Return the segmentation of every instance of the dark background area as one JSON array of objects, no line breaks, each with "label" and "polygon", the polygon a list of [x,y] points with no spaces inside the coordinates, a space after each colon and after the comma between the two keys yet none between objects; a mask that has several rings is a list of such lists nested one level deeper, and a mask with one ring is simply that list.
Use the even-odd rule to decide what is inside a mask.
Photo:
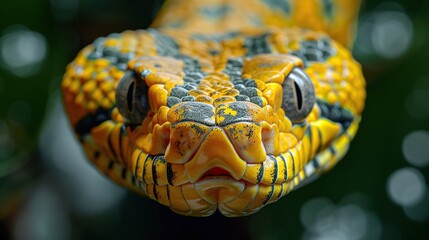
[{"label": "dark background area", "polygon": [[311,184],[295,191],[276,203],[265,207],[258,213],[249,217],[230,219],[217,214],[208,218],[194,218],[179,216],[157,203],[140,197],[114,185],[97,173],[84,158],[68,127],[61,104],[59,88],[66,64],[72,60],[80,49],[97,38],[115,32],[148,27],[162,1],[146,0],[97,0],[89,1],[67,0],[20,0],[0,2],[0,239],[153,239],[165,237],[254,239],[429,239],[429,125],[429,1],[405,0],[395,1],[367,0],[362,4],[354,55],[362,64],[367,83],[368,95],[360,129],[345,159],[330,172]]}]

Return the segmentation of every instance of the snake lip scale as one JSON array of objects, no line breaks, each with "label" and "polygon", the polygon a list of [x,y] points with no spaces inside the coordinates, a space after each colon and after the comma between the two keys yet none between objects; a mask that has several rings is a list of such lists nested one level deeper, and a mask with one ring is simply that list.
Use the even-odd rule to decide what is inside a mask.
[{"label": "snake lip scale", "polygon": [[172,209],[176,213],[191,216],[209,216],[218,209],[225,216],[236,217],[249,215],[278,200],[293,190],[313,181],[337,164],[345,155],[358,128],[366,94],[365,84],[360,65],[352,57],[347,47],[351,42],[354,23],[359,0],[344,1],[332,0],[332,5],[326,6],[317,0],[301,1],[283,1],[280,9],[269,1],[178,0],[167,2],[149,30],[127,31],[102,37],[83,49],[67,67],[62,84],[64,105],[72,127],[89,159],[99,171],[115,182]]}]

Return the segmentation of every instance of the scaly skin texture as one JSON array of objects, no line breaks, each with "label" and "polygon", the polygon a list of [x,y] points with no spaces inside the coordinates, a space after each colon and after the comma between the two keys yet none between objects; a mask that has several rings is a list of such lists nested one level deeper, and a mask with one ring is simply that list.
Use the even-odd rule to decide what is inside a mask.
[{"label": "scaly skin texture", "polygon": [[[330,29],[334,37],[338,29],[350,29],[355,12],[337,19],[350,19],[344,23],[321,24],[320,1],[308,1],[307,10],[300,14],[298,7],[290,9],[292,16],[275,10],[270,19],[268,1],[216,1],[215,8],[227,9],[228,16],[234,13],[241,14],[260,13],[263,25],[255,26],[244,21],[236,22],[226,16],[214,22],[198,14],[202,7],[213,6],[207,1],[188,1],[186,5],[179,1],[174,4],[168,2],[155,24],[159,29],[128,31],[99,39],[93,44],[84,48],[67,68],[62,85],[65,105],[72,126],[89,158],[99,170],[116,182],[164,205],[181,214],[196,216],[208,216],[218,209],[226,216],[241,216],[251,214],[282,197],[294,188],[310,181],[334,166],[346,153],[350,142],[356,133],[365,98],[365,84],[360,67],[347,49],[324,33],[295,27],[286,28],[313,11],[315,18],[310,17],[301,23],[308,27],[315,21],[315,29]],[[331,1],[336,6],[357,8],[356,1]],[[302,76],[309,81],[303,86],[293,82],[294,76]],[[348,45],[351,35],[342,32],[337,38]],[[176,27],[172,16],[182,19]],[[239,6],[245,7],[245,13],[234,10]],[[186,19],[181,18],[186,10],[190,8]],[[336,20],[336,11],[332,11],[330,17]],[[299,1],[287,1],[297,7]],[[301,110],[295,112],[291,106]]]}]

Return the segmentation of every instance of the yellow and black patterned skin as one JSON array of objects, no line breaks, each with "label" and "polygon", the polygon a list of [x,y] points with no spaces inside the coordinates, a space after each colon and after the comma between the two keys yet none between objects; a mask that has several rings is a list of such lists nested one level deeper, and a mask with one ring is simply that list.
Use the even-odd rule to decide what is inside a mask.
[{"label": "yellow and black patterned skin", "polygon": [[359,1],[319,0],[269,0],[227,1],[189,0],[185,1],[167,1],[150,30],[128,31],[98,39],[92,44],[83,49],[67,68],[62,85],[65,107],[72,126],[88,157],[97,168],[115,182],[155,200],[181,214],[195,216],[208,216],[218,210],[226,216],[242,216],[254,213],[266,205],[276,201],[293,189],[310,181],[331,168],[345,155],[358,127],[365,97],[365,83],[360,66],[352,57],[346,46],[350,45]]}]

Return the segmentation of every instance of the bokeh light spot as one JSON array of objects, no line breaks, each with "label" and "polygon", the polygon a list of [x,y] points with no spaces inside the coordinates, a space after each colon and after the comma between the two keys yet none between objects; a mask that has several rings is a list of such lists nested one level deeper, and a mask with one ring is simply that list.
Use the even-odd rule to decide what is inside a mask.
[{"label": "bokeh light spot", "polygon": [[44,36],[37,32],[31,31],[22,26],[13,26],[8,28],[8,30],[0,39],[0,62],[2,67],[18,77],[28,77],[37,73],[40,69],[41,65],[47,54],[47,43]]},{"label": "bokeh light spot", "polygon": [[389,176],[387,184],[387,191],[392,201],[401,206],[406,207],[412,206],[420,202],[424,196],[426,187],[424,182],[424,178],[421,173],[417,170],[408,166],[407,168],[403,168],[396,171]]},{"label": "bokeh light spot", "polygon": [[358,31],[356,42],[355,46],[358,51],[358,53],[360,53],[364,55],[371,55],[374,51],[371,39],[371,38],[367,36],[371,36],[373,31],[374,25],[372,22],[363,18],[364,19],[359,26]]},{"label": "bokeh light spot", "polygon": [[376,56],[387,59],[395,59],[400,57],[407,52],[411,45],[413,40],[413,25],[409,17],[404,12],[400,5],[392,2],[382,3],[375,10],[366,14],[360,18],[360,22],[355,45],[356,47],[356,54],[365,57],[371,57]]},{"label": "bokeh light spot", "polygon": [[429,164],[429,132],[422,130],[418,130],[408,134],[404,139],[402,145],[402,151],[406,160],[411,164],[416,166],[421,167],[425,166]]},{"label": "bokeh light spot", "polygon": [[424,197],[419,203],[414,205],[414,206],[404,208],[404,211],[408,218],[409,218],[414,221],[419,222],[424,222],[428,220],[429,220],[429,188],[426,188],[426,193]]},{"label": "bokeh light spot", "polygon": [[331,209],[333,205],[331,201],[329,199],[325,198],[314,198],[305,203],[302,207],[300,213],[300,219],[302,224],[308,229],[315,229],[317,220],[319,216],[321,211],[323,211],[323,209],[327,209],[327,210]]},{"label": "bokeh light spot", "polygon": [[388,59],[393,59],[398,57],[405,53],[408,49],[411,43],[412,39],[412,25],[407,15],[400,12],[393,12],[389,11],[380,13],[375,22],[373,31],[372,40],[374,47],[375,51],[381,56]]},{"label": "bokeh light spot", "polygon": [[[315,198],[302,205],[300,218],[306,231],[302,234],[302,239],[305,240],[333,239],[356,240],[380,239],[381,233],[381,223],[377,215],[371,212],[367,211],[355,204],[337,205],[333,204],[328,198]],[[351,200],[356,199],[356,196],[364,196],[360,194],[352,194],[346,199]]]},{"label": "bokeh light spot", "polygon": [[359,207],[355,205],[347,205],[339,208],[337,211],[339,222],[338,220],[339,228],[341,229],[346,233],[353,234],[355,239],[359,239],[363,237],[363,236],[367,231],[367,223],[366,216],[363,210]]},{"label": "bokeh light spot", "polygon": [[367,226],[367,231],[363,238],[363,239],[368,240],[376,240],[381,239],[382,233],[382,224],[379,218],[375,213],[368,211],[366,212]]}]

